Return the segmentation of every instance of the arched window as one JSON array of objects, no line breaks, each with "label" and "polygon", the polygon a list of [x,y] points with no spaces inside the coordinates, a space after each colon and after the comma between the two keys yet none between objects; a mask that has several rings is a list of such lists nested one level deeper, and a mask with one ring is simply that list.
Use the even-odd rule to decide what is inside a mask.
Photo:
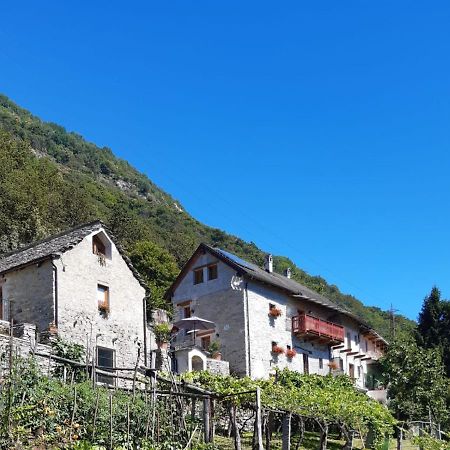
[{"label": "arched window", "polygon": [[200,371],[204,370],[204,363],[201,357],[194,355],[191,360],[192,371]]}]

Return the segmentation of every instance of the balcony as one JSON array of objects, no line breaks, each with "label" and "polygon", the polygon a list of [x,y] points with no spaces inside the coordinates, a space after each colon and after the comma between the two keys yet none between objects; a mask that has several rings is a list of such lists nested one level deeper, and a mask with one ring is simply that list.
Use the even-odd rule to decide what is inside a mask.
[{"label": "balcony", "polygon": [[293,317],[292,318],[292,331],[296,336],[309,339],[318,339],[325,343],[331,343],[329,344],[344,342],[344,327],[334,323],[313,317],[313,316],[304,313]]}]

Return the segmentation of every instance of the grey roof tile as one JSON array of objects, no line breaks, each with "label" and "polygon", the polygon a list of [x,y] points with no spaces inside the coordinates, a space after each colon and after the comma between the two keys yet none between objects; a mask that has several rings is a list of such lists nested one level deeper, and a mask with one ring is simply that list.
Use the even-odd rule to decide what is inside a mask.
[{"label": "grey roof tile", "polygon": [[0,274],[28,265],[48,259],[56,258],[65,252],[73,248],[91,233],[103,228],[114,243],[119,252],[122,256],[135,277],[144,288],[148,289],[145,283],[124,252],[120,245],[116,242],[114,238],[107,228],[99,219],[98,220],[83,224],[69,230],[60,233],[18,249],[14,251],[0,256]]}]

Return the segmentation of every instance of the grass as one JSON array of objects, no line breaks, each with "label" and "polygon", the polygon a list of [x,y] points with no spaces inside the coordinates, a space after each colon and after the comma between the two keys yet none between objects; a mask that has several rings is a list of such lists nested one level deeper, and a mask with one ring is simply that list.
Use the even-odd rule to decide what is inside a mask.
[{"label": "grass", "polygon": [[[319,438],[319,434],[312,432],[305,432],[305,437],[299,449],[302,450],[315,450],[318,448]],[[234,445],[233,438],[229,438],[221,435],[216,435],[215,440],[215,444],[222,450],[234,450]],[[337,450],[342,448],[344,441],[337,439],[337,436],[330,435],[327,447],[328,450]],[[241,438],[242,450],[252,450],[252,437],[251,433],[245,433]],[[282,446],[281,438],[281,434],[277,433],[274,433],[271,442],[271,450],[281,450]],[[410,441],[407,440],[403,442],[403,450],[418,450],[418,446],[413,445]],[[354,450],[362,450],[362,444],[360,440],[354,440]],[[291,448],[295,450],[298,437],[293,435],[291,442]],[[394,439],[391,439],[389,447],[390,450],[396,449],[396,443]]]}]

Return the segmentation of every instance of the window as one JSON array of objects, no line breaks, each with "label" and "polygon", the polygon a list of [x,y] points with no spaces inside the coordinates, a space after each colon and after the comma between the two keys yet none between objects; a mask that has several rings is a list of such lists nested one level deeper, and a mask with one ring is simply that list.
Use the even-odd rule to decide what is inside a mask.
[{"label": "window", "polygon": [[190,318],[191,316],[191,310],[190,306],[185,306],[183,309],[183,318]]},{"label": "window", "polygon": [[358,371],[358,378],[361,378],[361,366],[359,366],[357,367]]},{"label": "window", "polygon": [[[113,368],[115,367],[115,353],[113,349],[106,348],[102,347],[97,347],[97,365],[99,369],[105,372],[109,372],[113,373],[114,372]],[[97,383],[103,383],[109,385],[114,385],[115,383],[114,378],[105,374],[101,374],[97,373]]]},{"label": "window", "polygon": [[355,334],[355,344],[357,344],[357,346],[360,342],[360,336],[359,334]]},{"label": "window", "polygon": [[208,266],[208,280],[213,280],[218,278],[218,268],[217,264],[213,264]]},{"label": "window", "polygon": [[309,374],[309,358],[308,354],[304,353],[303,354],[303,373],[305,374]]},{"label": "window", "polygon": [[106,286],[99,284],[97,286],[97,296],[98,308],[100,312],[106,315],[109,313],[109,288]]},{"label": "window", "polygon": [[101,255],[105,256],[106,254],[106,248],[104,244],[98,235],[94,236],[92,241],[93,249],[93,253],[97,255]]},{"label": "window", "polygon": [[355,378],[355,375],[354,364],[351,364],[350,362],[349,367],[349,374],[348,374],[350,378]]},{"label": "window", "polygon": [[323,369],[323,359],[321,358],[319,358],[319,369]]},{"label": "window", "polygon": [[201,338],[201,345],[202,349],[207,351],[210,345],[211,341],[211,337],[209,336],[205,336]]},{"label": "window", "polygon": [[203,278],[203,268],[199,268],[201,269],[195,269],[194,272],[194,284],[198,284],[203,283],[204,279]]},{"label": "window", "polygon": [[347,332],[347,348],[349,348],[350,350],[351,346],[351,333],[349,332]]}]

